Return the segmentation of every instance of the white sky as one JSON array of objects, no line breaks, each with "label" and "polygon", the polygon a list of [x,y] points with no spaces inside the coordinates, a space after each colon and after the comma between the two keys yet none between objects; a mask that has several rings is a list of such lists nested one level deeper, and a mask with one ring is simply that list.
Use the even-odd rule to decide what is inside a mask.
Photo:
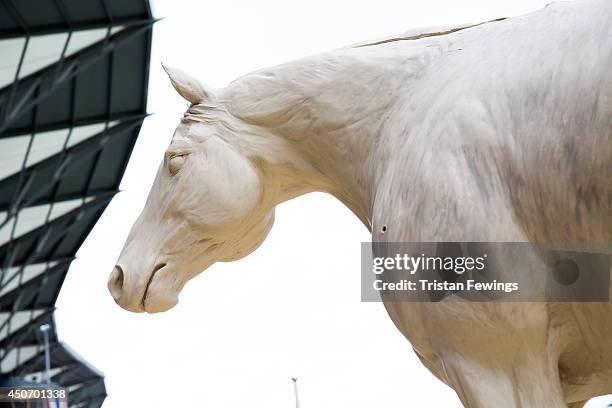
[{"label": "white sky", "polygon": [[[158,165],[186,104],[173,90],[160,66],[161,59],[199,77],[211,86],[221,87],[236,77],[257,69],[364,40],[400,33],[414,27],[468,23],[521,14],[543,7],[550,0],[430,0],[426,1],[386,0],[317,0],[299,1],[268,0],[202,1],[153,1],[154,16],[165,18],[154,29],[148,111],[156,114],[145,121],[122,184],[122,192],[115,198],[78,253],[61,292],[56,315],[60,337],[105,374],[109,396],[104,407],[165,407],[174,406],[287,408],[294,406],[291,376],[298,376],[302,408],[353,408],[425,406],[438,407],[461,407],[456,395],[422,366],[407,341],[396,329],[380,303],[360,303],[360,242],[369,240],[369,234],[352,213],[328,195],[310,194],[277,207],[275,227],[262,247],[246,259],[231,264],[217,264],[186,285],[177,307],[161,315],[131,314],[115,305],[106,289],[106,281],[131,226],[143,206]],[[589,404],[589,408],[604,407],[603,401]]]}]

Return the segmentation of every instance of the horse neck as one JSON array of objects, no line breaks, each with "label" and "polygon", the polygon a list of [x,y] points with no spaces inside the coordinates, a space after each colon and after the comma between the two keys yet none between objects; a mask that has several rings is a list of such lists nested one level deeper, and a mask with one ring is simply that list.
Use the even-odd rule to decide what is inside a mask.
[{"label": "horse neck", "polygon": [[371,226],[371,210],[373,205],[372,201],[375,194],[374,170],[378,162],[376,158],[376,149],[380,136],[376,130],[377,126],[371,121],[370,125],[356,126],[348,125],[331,130],[314,132],[302,141],[294,143],[307,162],[322,175],[322,181],[316,187],[316,191],[328,192],[348,207],[362,222],[369,230]]},{"label": "horse neck", "polygon": [[359,132],[358,136],[351,138],[348,132],[334,132],[333,136],[319,133],[310,138],[300,141],[290,140],[275,133],[260,129],[237,140],[233,140],[233,145],[250,158],[259,170],[265,185],[262,203],[265,207],[270,207],[311,192],[324,192],[333,195],[353,211],[366,226],[370,228],[370,180],[368,174],[371,149],[374,145],[374,137],[366,137],[366,132]]},{"label": "horse neck", "polygon": [[[388,100],[378,97],[382,94],[393,94],[390,90],[383,89],[380,82],[370,87],[365,80],[358,84],[344,84],[336,90],[328,89],[324,91],[348,96],[345,100],[340,99],[331,101],[311,98],[308,103],[308,109],[298,114],[304,117],[296,117],[272,131],[286,148],[278,149],[289,153],[286,160],[280,160],[284,165],[277,169],[277,173],[290,176],[278,184],[282,184],[286,187],[280,196],[283,201],[308,192],[319,191],[331,194],[344,204],[370,229],[372,222],[373,199],[376,194],[375,187],[380,168],[384,163],[378,148],[388,111]],[[360,89],[345,89],[358,85]],[[314,89],[311,94],[318,94]]]},{"label": "horse neck", "polygon": [[380,142],[389,118],[394,111],[415,68],[424,64],[429,57],[423,57],[423,51],[397,50],[398,44],[382,47],[346,48],[307,58],[248,75],[233,82],[224,92],[225,103],[231,113],[249,126],[254,125],[260,135],[267,135],[255,139],[262,140],[261,156],[269,174],[273,174],[280,202],[311,191],[322,191],[332,194],[351,209],[367,227],[371,227],[373,200],[376,195],[376,186],[385,162],[384,144]]}]

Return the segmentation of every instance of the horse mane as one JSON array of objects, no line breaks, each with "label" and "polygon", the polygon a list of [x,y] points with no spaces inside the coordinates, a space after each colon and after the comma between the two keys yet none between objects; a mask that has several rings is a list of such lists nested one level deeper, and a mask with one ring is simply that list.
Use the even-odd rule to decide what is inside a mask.
[{"label": "horse mane", "polygon": [[[300,59],[277,66],[248,74],[230,83],[222,92],[221,100],[225,108],[233,116],[249,124],[267,128],[291,140],[302,140],[305,136],[301,133],[297,133],[297,129],[308,129],[314,132],[318,129],[340,128],[348,123],[358,120],[368,113],[380,108],[373,105],[390,104],[385,98],[374,99],[376,104],[357,104],[355,99],[372,93],[371,83],[379,81],[386,69],[391,75],[398,64],[386,64],[396,56],[384,52],[371,58],[363,58],[360,51],[353,48],[344,48]],[[424,47],[416,47],[402,55],[405,63],[402,67],[403,71],[399,74],[408,77],[416,77],[416,72],[423,68],[438,50]],[[362,76],[362,81],[354,81],[355,74]]]},{"label": "horse mane", "polygon": [[411,29],[398,36],[387,37],[377,40],[354,44],[352,47],[356,48],[380,45],[392,42],[401,41],[412,41],[430,37],[434,37],[448,35],[456,32],[490,23],[502,21],[506,19],[505,17],[474,24],[465,24],[457,26],[446,26],[430,27]]},{"label": "horse mane", "polygon": [[[339,127],[345,118],[342,112],[335,111],[339,119],[334,119],[332,114],[339,98],[345,98],[343,107],[354,105],[351,95],[338,91],[339,84],[349,81],[356,71],[364,75],[370,75],[374,80],[385,68],[385,58],[389,58],[389,54],[383,51],[374,58],[362,58],[358,49],[368,52],[365,48],[400,41],[412,41],[434,37],[442,36],[505,19],[501,18],[477,24],[411,30],[402,35],[354,45],[303,58],[251,73],[241,77],[230,83],[223,91],[223,104],[230,114],[250,124],[274,129],[279,133],[293,140],[300,140],[304,135],[290,134],[291,129],[315,128],[322,125],[321,114],[327,114],[327,124],[336,120]],[[401,57],[409,63],[405,64],[407,77],[415,77],[418,72],[426,66],[436,52],[435,48],[417,47],[408,48]],[[367,78],[361,86],[367,87]],[[354,81],[351,86],[360,86]]]},{"label": "horse mane", "polygon": [[205,104],[190,104],[190,105],[183,115],[181,119],[181,123],[214,123],[218,122],[222,120],[220,113],[222,109],[221,105],[215,105],[213,106],[209,103]]},{"label": "horse mane", "polygon": [[[291,128],[295,129],[300,127],[295,121],[314,119],[316,115],[314,105],[315,96],[312,92],[331,79],[333,70],[340,68],[324,63],[320,60],[314,61],[313,57],[309,57],[245,75],[229,84],[223,91],[223,104],[230,114],[250,124],[280,131]],[[294,140],[295,135],[284,135]]]}]

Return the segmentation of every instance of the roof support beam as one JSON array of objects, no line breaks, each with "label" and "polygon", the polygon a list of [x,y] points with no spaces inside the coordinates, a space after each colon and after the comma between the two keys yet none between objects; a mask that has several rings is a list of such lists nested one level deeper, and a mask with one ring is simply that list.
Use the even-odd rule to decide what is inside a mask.
[{"label": "roof support beam", "polygon": [[41,90],[37,96],[33,97],[34,90],[41,84],[45,83],[44,79],[57,72],[55,64],[33,74],[21,79],[15,83],[0,90],[0,99],[11,88],[20,90],[21,98],[14,102],[10,99],[4,98],[2,109],[4,116],[0,125],[0,135],[23,115],[50,95],[63,83],[83,71],[101,58],[105,56],[124,43],[150,29],[155,20],[150,20],[141,26],[122,31],[66,59],[63,67],[51,85]]}]

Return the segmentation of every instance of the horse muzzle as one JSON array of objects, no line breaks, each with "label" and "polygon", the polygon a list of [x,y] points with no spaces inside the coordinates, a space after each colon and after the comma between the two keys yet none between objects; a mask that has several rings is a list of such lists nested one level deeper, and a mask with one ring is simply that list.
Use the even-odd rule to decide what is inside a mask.
[{"label": "horse muzzle", "polygon": [[178,302],[178,293],[181,289],[175,288],[173,284],[168,284],[168,265],[165,263],[160,263],[155,266],[149,274],[145,275],[132,273],[119,264],[115,266],[108,281],[108,288],[111,295],[117,304],[124,309],[132,312],[139,313],[145,312],[152,313],[157,313],[166,311],[175,306]]}]

